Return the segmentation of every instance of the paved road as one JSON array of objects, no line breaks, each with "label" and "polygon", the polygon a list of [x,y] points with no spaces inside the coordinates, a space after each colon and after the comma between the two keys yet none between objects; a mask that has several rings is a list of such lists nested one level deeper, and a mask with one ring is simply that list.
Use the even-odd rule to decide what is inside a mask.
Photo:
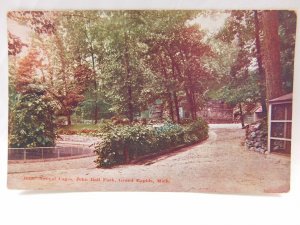
[{"label": "paved road", "polygon": [[281,192],[289,191],[290,159],[286,157],[270,155],[262,155],[258,153],[247,151],[241,143],[244,136],[244,130],[232,125],[214,125],[210,126],[209,139],[202,143],[197,145],[182,149],[174,153],[157,158],[140,165],[131,165],[121,166],[111,169],[97,169],[92,161],[96,158],[86,158],[51,162],[19,164],[9,164],[8,186],[12,188],[27,189],[56,190],[77,190],[82,191],[86,190],[93,191],[98,190],[121,191],[176,191],[199,192],[222,193],[238,193],[255,194]]}]

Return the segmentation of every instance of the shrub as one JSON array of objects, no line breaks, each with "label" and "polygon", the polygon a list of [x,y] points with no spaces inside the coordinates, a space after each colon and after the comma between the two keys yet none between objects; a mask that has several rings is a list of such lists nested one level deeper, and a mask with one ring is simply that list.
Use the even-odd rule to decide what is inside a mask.
[{"label": "shrub", "polygon": [[101,138],[101,142],[96,145],[96,149],[95,151],[99,156],[96,162],[99,167],[109,167],[113,165],[118,164],[125,162],[129,158],[134,158],[138,156],[152,151],[155,147],[155,139],[154,130],[155,129],[140,125],[135,125],[131,126],[128,125],[124,126],[116,126],[107,132],[101,132],[98,134]]},{"label": "shrub", "polygon": [[184,142],[187,144],[192,144],[197,142],[200,140],[205,140],[208,136],[208,125],[206,121],[201,118],[199,118],[199,119],[185,126],[184,131]]},{"label": "shrub", "polygon": [[20,95],[18,100],[14,106],[11,112],[12,114],[10,123],[12,124],[11,129],[9,132],[9,147],[49,147],[55,145],[56,131],[56,126],[54,118],[54,105],[50,98],[46,95],[46,91],[40,86],[31,85]]},{"label": "shrub", "polygon": [[98,127],[98,131],[101,133],[103,133],[110,132],[115,125],[112,121],[113,120],[104,119],[106,120],[102,120]]},{"label": "shrub", "polygon": [[155,132],[157,140],[157,148],[160,149],[164,149],[176,146],[183,143],[184,139],[184,131],[183,127],[177,124],[173,124],[169,122],[168,122],[164,124],[163,125],[163,126],[155,128]]},{"label": "shrub", "polygon": [[200,119],[185,126],[174,124],[168,122],[159,127],[145,126],[140,124],[128,125],[116,125],[112,126],[107,123],[97,135],[102,139],[96,146],[96,152],[98,156],[97,160],[95,161],[98,165],[98,167],[110,167],[119,164],[125,163],[132,159],[152,153],[166,150],[184,144],[191,144],[206,139],[208,136],[208,125],[204,120]]}]

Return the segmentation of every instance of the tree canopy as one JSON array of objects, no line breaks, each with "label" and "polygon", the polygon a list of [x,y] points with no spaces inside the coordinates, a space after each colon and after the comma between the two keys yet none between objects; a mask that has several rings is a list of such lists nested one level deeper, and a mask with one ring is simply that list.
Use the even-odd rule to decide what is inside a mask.
[{"label": "tree canopy", "polygon": [[[75,112],[80,114],[83,118],[93,120],[95,124],[102,118],[107,118],[116,115],[127,117],[131,122],[143,111],[147,109],[159,99],[162,103],[164,116],[175,122],[181,123],[180,108],[185,106],[186,115],[194,120],[209,99],[218,99],[233,104],[252,102],[260,102],[265,110],[266,101],[275,96],[292,91],[294,56],[296,14],[291,11],[259,11],[255,10],[239,11],[167,11],[163,10],[79,11],[13,11],[8,13],[8,18],[29,29],[29,42],[25,42],[10,29],[8,35],[8,45],[10,80],[10,110],[14,110],[19,95],[27,95],[30,85],[38,85],[44,90],[44,94],[33,98],[49,99],[52,104],[55,117],[65,116],[69,125],[72,121],[71,117]],[[198,21],[201,17],[217,18],[220,14],[225,15],[224,24],[212,33],[204,29]]]}]

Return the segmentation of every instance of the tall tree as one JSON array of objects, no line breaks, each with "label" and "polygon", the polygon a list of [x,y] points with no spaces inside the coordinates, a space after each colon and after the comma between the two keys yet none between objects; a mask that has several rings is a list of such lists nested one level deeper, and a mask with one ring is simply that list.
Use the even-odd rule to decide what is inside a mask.
[{"label": "tall tree", "polygon": [[277,11],[262,11],[262,20],[263,42],[263,60],[264,66],[266,73],[266,92],[268,100],[281,96],[283,94],[282,79],[281,74],[280,51],[280,41],[278,32],[279,26],[279,20]]},{"label": "tall tree", "polygon": [[278,12],[279,16],[279,26],[280,48],[280,55],[281,67],[284,91],[288,93],[292,92],[293,88],[294,65],[295,50],[296,32],[296,28],[297,16],[295,12],[291,11],[284,10]]},{"label": "tall tree", "polygon": [[84,93],[91,81],[91,75],[92,71],[88,68],[87,63],[75,60],[74,54],[70,49],[67,38],[65,28],[63,27],[61,18],[59,13],[56,13],[56,17],[54,18],[55,30],[53,33],[36,33],[32,39],[32,45],[39,49],[41,65],[40,66],[40,74],[39,79],[47,92],[57,103],[57,115],[66,116],[68,125],[71,125],[71,117],[77,106],[84,100]]},{"label": "tall tree", "polygon": [[36,83],[40,83],[39,74],[41,73],[41,69],[42,63],[40,59],[40,55],[37,49],[35,49],[31,48],[26,56],[23,57],[19,62],[15,76],[16,76],[14,80],[14,84],[18,93],[27,92],[28,85]]},{"label": "tall tree", "polygon": [[[148,26],[151,33],[145,42],[149,46],[150,64],[158,77],[163,80],[163,86],[161,98],[166,100],[170,116],[173,121],[176,116],[177,122],[180,122],[179,107],[180,103],[186,101],[188,104],[188,112],[194,120],[196,118],[196,114],[202,100],[202,95],[205,90],[210,71],[205,67],[203,58],[209,55],[211,51],[208,45],[203,42],[203,34],[199,26],[189,24],[187,21],[190,21],[197,16],[199,12],[189,11],[179,12],[181,11],[173,11],[171,12],[152,12],[147,19],[151,22]],[[166,29],[161,29],[162,26]]]},{"label": "tall tree", "polygon": [[132,122],[135,114],[146,108],[148,95],[147,85],[151,79],[152,73],[146,65],[144,57],[148,47],[140,40],[148,32],[144,29],[142,12],[138,11],[114,11],[112,12],[107,12],[108,19],[107,26],[109,31],[106,38],[104,47],[105,49],[104,67],[101,76],[101,86],[103,94],[107,100],[112,106],[111,111],[125,115]]},{"label": "tall tree", "polygon": [[70,52],[68,52],[64,44],[63,35],[57,31],[54,35],[51,43],[55,50],[51,52],[51,54],[48,53],[46,63],[47,61],[47,68],[45,78],[45,83],[47,86],[47,90],[57,102],[60,107],[58,114],[61,115],[66,116],[68,125],[71,125],[71,116],[75,109],[84,98],[85,91],[91,80],[92,72],[85,64],[79,64],[73,62],[71,57],[69,57]]},{"label": "tall tree", "polygon": [[263,66],[262,58],[261,41],[261,32],[260,23],[257,10],[254,10],[254,14],[255,34],[255,38],[256,52],[256,56],[258,68],[259,77],[260,97],[260,101],[262,108],[262,112],[265,116],[267,114],[266,99],[265,80],[265,72]]},{"label": "tall tree", "polygon": [[71,51],[75,62],[79,63],[83,63],[89,66],[92,71],[91,81],[85,94],[86,98],[85,101],[89,102],[93,101],[92,107],[92,117],[96,125],[99,119],[99,113],[101,109],[99,107],[101,103],[99,86],[101,69],[104,51],[103,41],[107,33],[104,29],[105,18],[103,18],[104,12],[100,11],[72,11],[70,12],[66,12],[61,14],[62,21],[66,36],[67,43],[66,43],[69,47],[69,51]]},{"label": "tall tree", "polygon": [[[263,106],[266,97],[263,96],[264,86],[260,79],[263,74],[261,74],[260,53],[260,46],[256,44],[259,39],[255,39],[258,31],[255,26],[254,19],[254,15],[253,11],[231,11],[230,15],[227,20],[224,27],[216,36],[216,38],[220,39],[226,43],[233,45],[236,49],[236,54],[233,54],[234,58],[229,65],[230,71],[226,76],[222,76],[223,85],[217,93],[218,98],[230,103],[238,105],[240,110],[240,116],[242,127],[244,127],[243,112],[241,107],[242,103],[257,102],[259,99]],[[257,91],[257,87],[259,87],[259,91]],[[256,85],[261,84],[263,85]]]}]

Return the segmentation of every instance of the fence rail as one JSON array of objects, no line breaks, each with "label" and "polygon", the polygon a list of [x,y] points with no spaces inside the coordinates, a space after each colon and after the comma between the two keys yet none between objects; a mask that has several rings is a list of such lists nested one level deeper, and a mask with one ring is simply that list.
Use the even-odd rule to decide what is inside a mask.
[{"label": "fence rail", "polygon": [[84,155],[93,155],[94,153],[94,148],[89,147],[85,145],[69,145],[65,146],[47,147],[23,148],[8,148],[8,160],[21,160],[25,161],[32,160],[41,160],[65,158]]}]

